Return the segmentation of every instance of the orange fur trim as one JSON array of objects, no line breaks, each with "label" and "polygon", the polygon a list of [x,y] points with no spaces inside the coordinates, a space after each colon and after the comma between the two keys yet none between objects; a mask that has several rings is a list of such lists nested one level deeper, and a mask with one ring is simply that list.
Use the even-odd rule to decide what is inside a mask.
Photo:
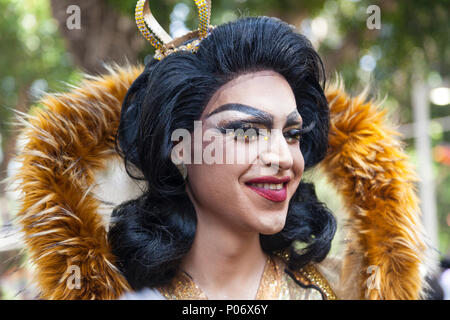
[{"label": "orange fur trim", "polygon": [[[349,213],[349,222],[352,228],[351,236],[356,237],[354,247],[348,249],[347,260],[351,260],[356,247],[364,255],[359,285],[361,298],[378,299],[418,299],[422,289],[422,278],[418,268],[425,258],[425,245],[422,239],[422,226],[420,220],[420,212],[414,184],[417,179],[407,160],[407,156],[402,150],[402,144],[395,138],[400,134],[388,128],[386,121],[386,111],[378,109],[372,101],[366,101],[366,93],[351,99],[340,84],[333,84],[327,88],[326,95],[329,102],[331,117],[331,123],[329,141],[329,153],[321,165],[329,179],[342,196]],[[349,265],[344,272],[356,272]],[[345,278],[350,275],[341,275]]]},{"label": "orange fur trim", "polygon": [[[102,77],[90,77],[70,93],[58,95],[48,95],[40,102],[45,108],[37,109],[34,115],[22,121],[27,126],[23,134],[27,142],[25,148],[16,159],[22,166],[14,178],[20,180],[19,187],[23,195],[21,208],[18,214],[31,260],[36,267],[37,282],[41,290],[41,296],[45,299],[114,299],[119,297],[129,286],[114,264],[114,260],[106,236],[106,232],[100,216],[96,213],[99,203],[89,193],[94,181],[94,171],[105,167],[106,160],[114,155],[113,140],[119,124],[122,101],[129,87],[143,69],[139,67],[121,68],[110,69],[110,74]],[[76,289],[76,276],[80,276],[80,288]]]},{"label": "orange fur trim", "polygon": [[[40,103],[46,107],[36,111],[34,115],[25,115],[25,119],[18,117],[26,127],[22,132],[27,142],[23,150],[15,159],[23,165],[14,177],[23,196],[18,214],[31,260],[36,267],[37,282],[42,292],[42,299],[115,299],[131,288],[115,266],[101,218],[97,211],[100,203],[90,193],[94,183],[94,171],[104,169],[106,161],[115,155],[113,139],[119,123],[122,100],[132,82],[143,70],[142,66],[121,68],[117,66],[106,75],[99,77],[90,77],[69,93],[46,96]],[[331,87],[326,90],[331,110],[330,153],[321,165],[344,198],[357,236],[358,250],[365,255],[363,272],[360,278],[361,297],[364,297],[365,269],[372,264],[380,269],[375,278],[380,290],[368,290],[370,299],[417,299],[421,288],[419,269],[424,248],[419,235],[420,228],[419,211],[413,185],[415,178],[394,135],[384,124],[384,112],[377,110],[370,102],[365,103],[363,97],[349,98],[341,88]],[[76,276],[76,266],[80,272],[80,289],[70,289],[67,284]]]}]

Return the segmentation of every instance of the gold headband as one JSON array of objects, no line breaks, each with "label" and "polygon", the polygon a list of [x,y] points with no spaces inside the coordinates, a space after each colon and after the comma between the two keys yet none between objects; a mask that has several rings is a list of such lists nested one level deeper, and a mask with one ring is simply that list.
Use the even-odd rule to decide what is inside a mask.
[{"label": "gold headband", "polygon": [[[208,34],[213,27],[209,25],[211,12],[211,0],[194,0],[195,3],[198,9],[199,17],[199,28],[181,37],[174,39],[172,39],[157,21],[151,12],[148,1],[146,0],[139,0],[136,5],[135,16],[136,22],[139,29],[143,35],[156,49],[154,58],[160,60],[172,53],[178,51],[188,51],[195,52],[197,49],[199,44]],[[185,45],[182,44],[190,40],[194,40]]]}]

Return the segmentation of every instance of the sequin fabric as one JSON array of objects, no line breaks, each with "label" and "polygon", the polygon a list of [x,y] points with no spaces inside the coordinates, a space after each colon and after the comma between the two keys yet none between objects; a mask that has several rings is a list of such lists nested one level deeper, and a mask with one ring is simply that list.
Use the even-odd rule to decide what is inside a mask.
[{"label": "sequin fabric", "polygon": [[[309,300],[336,299],[336,296],[324,277],[321,275],[313,265],[309,265],[297,271],[290,271],[287,267],[282,257],[274,255],[269,258],[265,266],[255,298],[257,300]],[[186,273],[180,272],[172,281],[169,285],[158,288],[160,292],[166,299],[173,300],[206,300],[209,298],[205,294]]]}]

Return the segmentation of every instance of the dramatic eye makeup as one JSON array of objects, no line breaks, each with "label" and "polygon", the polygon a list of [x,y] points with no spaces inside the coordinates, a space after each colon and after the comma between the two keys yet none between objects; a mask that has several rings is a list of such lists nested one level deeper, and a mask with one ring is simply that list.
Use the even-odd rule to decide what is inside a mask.
[{"label": "dramatic eye makeup", "polygon": [[[270,134],[270,130],[273,129],[273,116],[269,113],[253,107],[236,103],[223,105],[208,114],[206,118],[218,113],[230,110],[238,111],[250,115],[250,117],[239,119],[220,121],[216,127],[222,134],[229,134],[233,136],[235,140],[242,140],[246,142],[249,142],[257,140],[258,136],[264,136],[266,140]],[[283,134],[289,144],[300,140],[302,134],[311,130],[310,126],[303,128],[303,123],[301,118],[297,111],[292,111],[287,118],[284,127],[285,129]]]},{"label": "dramatic eye makeup", "polygon": [[267,129],[258,127],[254,125],[254,122],[250,119],[246,119],[244,120],[237,120],[228,122],[224,124],[216,127],[221,133],[233,136],[235,140],[243,141],[248,142],[254,141],[260,136],[269,137],[269,133]]}]

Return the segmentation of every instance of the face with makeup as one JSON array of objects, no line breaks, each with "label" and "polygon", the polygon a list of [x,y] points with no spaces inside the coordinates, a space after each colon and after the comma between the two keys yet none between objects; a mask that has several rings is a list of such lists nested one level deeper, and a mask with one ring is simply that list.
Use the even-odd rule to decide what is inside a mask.
[{"label": "face with makeup", "polygon": [[[298,187],[304,168],[304,160],[300,150],[302,122],[291,87],[284,77],[273,71],[261,71],[242,75],[224,85],[212,97],[201,116],[203,132],[213,129],[218,133],[209,141],[200,142],[204,150],[215,139],[220,139],[224,162],[209,164],[187,164],[188,179],[186,190],[196,209],[199,224],[208,226],[219,225],[233,231],[254,232],[265,234],[273,234],[281,231],[284,226],[287,214],[289,201]],[[197,143],[194,136],[193,144]],[[250,128],[254,129],[246,132]]]}]

